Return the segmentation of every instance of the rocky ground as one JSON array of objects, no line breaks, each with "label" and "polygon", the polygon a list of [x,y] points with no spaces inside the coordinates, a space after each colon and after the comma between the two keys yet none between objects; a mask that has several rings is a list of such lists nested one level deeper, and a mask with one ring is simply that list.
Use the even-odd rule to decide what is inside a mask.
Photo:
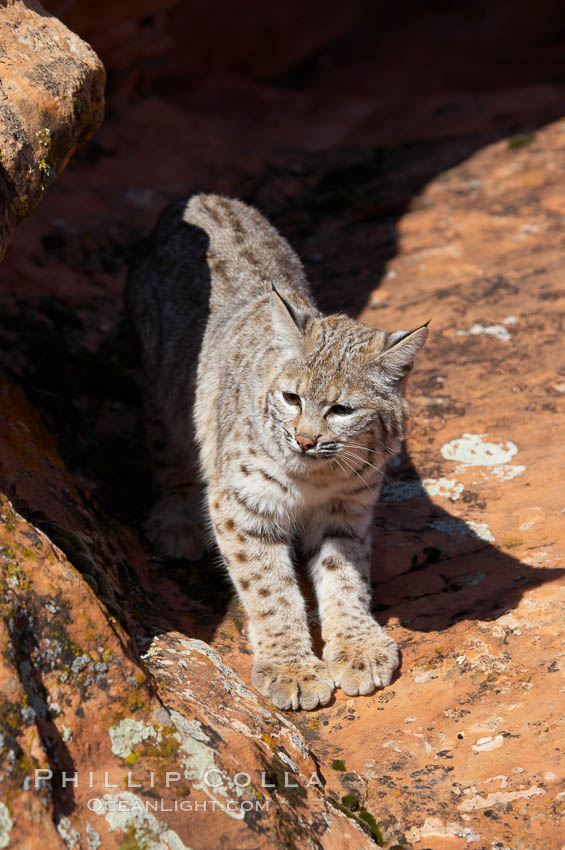
[{"label": "rocky ground", "polygon": [[[1,769],[0,847],[135,848],[285,847],[362,848],[379,844],[416,850],[544,850],[563,846],[565,808],[564,494],[560,439],[565,405],[564,307],[565,125],[560,119],[564,88],[525,78],[512,88],[456,93],[437,82],[412,109],[390,105],[359,84],[352,98],[341,74],[342,93],[323,88],[317,75],[303,88],[246,80],[225,66],[199,86],[161,85],[149,47],[144,89],[126,61],[114,64],[115,83],[105,123],[92,142],[80,149],[33,216],[20,225],[0,270],[2,378],[2,654],[0,682]],[[259,206],[300,251],[324,309],[344,310],[386,330],[413,327],[431,318],[431,338],[410,381],[412,420],[405,452],[392,463],[375,519],[374,611],[402,646],[402,667],[391,686],[369,697],[349,698],[338,691],[329,707],[309,714],[279,713],[248,686],[251,662],[242,609],[215,564],[162,563],[147,547],[140,527],[151,499],[133,347],[123,315],[122,292],[127,263],[163,206],[197,188],[235,194]],[[192,810],[128,814],[117,803],[161,798],[192,803]],[[115,808],[102,814],[88,809],[88,800],[106,796]],[[36,768],[53,771],[53,779],[36,790],[30,777]],[[300,43],[281,66],[292,66],[313,49]],[[61,771],[79,771],[79,787],[62,788]],[[325,40],[345,23],[329,14]],[[206,769],[222,779],[219,790],[204,783]],[[249,774],[253,784],[238,788],[237,771]]]}]

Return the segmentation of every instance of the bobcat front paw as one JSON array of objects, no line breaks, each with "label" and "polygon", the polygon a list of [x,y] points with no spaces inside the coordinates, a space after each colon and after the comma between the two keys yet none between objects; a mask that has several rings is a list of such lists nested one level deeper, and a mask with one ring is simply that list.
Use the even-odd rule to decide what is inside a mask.
[{"label": "bobcat front paw", "polygon": [[160,554],[168,558],[176,559],[185,558],[192,561],[196,561],[200,559],[206,549],[204,533],[195,516],[194,506],[181,497],[175,494],[162,498],[155,506],[145,526],[145,530],[148,538]]},{"label": "bobcat front paw", "polygon": [[319,705],[326,705],[330,699],[335,686],[324,662],[313,656],[312,658],[300,659],[290,662],[280,662],[269,659],[257,659],[252,670],[252,683],[262,695],[269,698],[278,708],[298,710],[300,708],[307,710],[315,709]]},{"label": "bobcat front paw", "polygon": [[380,688],[389,684],[400,660],[399,652],[396,644],[379,625],[375,624],[361,634],[348,638],[342,637],[330,639],[326,644],[323,655],[336,686],[341,688],[347,695],[369,694],[376,688]]}]

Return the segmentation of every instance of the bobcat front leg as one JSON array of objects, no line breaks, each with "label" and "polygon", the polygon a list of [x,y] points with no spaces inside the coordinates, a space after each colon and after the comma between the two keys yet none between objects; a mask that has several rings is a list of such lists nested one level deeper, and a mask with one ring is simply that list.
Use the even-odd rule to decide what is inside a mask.
[{"label": "bobcat front leg", "polygon": [[399,663],[399,653],[395,642],[373,618],[370,612],[370,558],[371,542],[369,529],[372,512],[363,507],[356,515],[349,504],[347,509],[330,513],[328,520],[319,519],[314,533],[319,549],[308,565],[318,600],[323,637],[325,644],[323,655],[335,684],[348,695],[367,694],[390,683],[393,674]]},{"label": "bobcat front leg", "polygon": [[249,617],[249,634],[254,653],[252,681],[257,690],[281,709],[313,709],[328,702],[333,691],[333,683],[325,663],[314,655],[307,622],[305,604],[297,583],[291,559],[290,534],[283,533],[272,516],[247,503],[237,491],[210,491],[209,508],[220,550]]}]

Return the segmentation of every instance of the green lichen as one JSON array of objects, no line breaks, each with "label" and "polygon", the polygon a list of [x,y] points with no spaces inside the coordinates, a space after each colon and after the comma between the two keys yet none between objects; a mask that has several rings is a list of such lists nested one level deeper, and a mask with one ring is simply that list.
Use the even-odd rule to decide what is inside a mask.
[{"label": "green lichen", "polygon": [[22,721],[19,706],[7,700],[0,700],[0,730],[9,743],[12,747],[16,745],[16,739],[22,731]]},{"label": "green lichen", "polygon": [[31,209],[31,206],[28,194],[22,194],[18,200],[18,218],[20,219],[28,215]]},{"label": "green lichen", "polygon": [[44,157],[38,162],[38,166],[40,173],[40,185],[41,191],[44,191],[47,187],[53,180],[55,176],[54,170]]},{"label": "green lichen", "polygon": [[49,161],[49,156],[51,152],[53,141],[50,128],[44,127],[35,133],[44,154],[38,162],[38,167],[40,174],[40,186],[41,192],[45,190],[55,177],[55,171]]},{"label": "green lichen", "polygon": [[349,793],[341,798],[341,803],[345,806],[352,811],[357,811],[359,808],[359,800],[358,795],[353,793]]},{"label": "green lichen", "polygon": [[9,847],[11,842],[10,834],[13,824],[8,807],[4,803],[0,802],[0,848]]},{"label": "green lichen", "polygon": [[8,532],[13,532],[16,530],[17,526],[14,512],[7,498],[3,494],[0,498],[0,503],[2,511],[1,519],[5,527]]},{"label": "green lichen", "polygon": [[332,762],[331,766],[333,770],[345,772],[346,771],[346,767],[344,761],[340,759],[334,759]]},{"label": "green lichen", "polygon": [[49,148],[52,143],[51,135],[51,131],[48,127],[44,127],[36,132],[36,136],[39,140],[40,145],[45,148]]},{"label": "green lichen", "polygon": [[148,759],[156,763],[154,769],[158,776],[162,775],[164,782],[166,772],[172,761],[177,762],[181,746],[177,731],[175,727],[149,723],[129,717],[120,719],[116,725],[111,725],[108,730],[112,743],[112,752],[129,765],[136,764],[141,758],[145,764]]},{"label": "green lichen", "polygon": [[89,96],[81,86],[73,92],[73,114],[75,118],[79,123],[83,127],[91,125],[93,121],[92,111]]},{"label": "green lichen", "polygon": [[358,818],[365,823],[366,823],[374,839],[379,846],[384,846],[384,838],[373,815],[362,806],[359,813]]},{"label": "green lichen", "polygon": [[139,696],[135,696],[129,703],[129,707],[130,711],[134,712],[141,711],[148,711],[149,706],[146,700]]},{"label": "green lichen", "polygon": [[[16,704],[4,699],[0,700],[0,736],[3,742],[0,752],[0,761],[5,778],[2,795],[5,802],[8,803],[19,796],[24,783],[37,767],[45,767],[37,763],[20,745],[19,738],[24,733],[26,726],[22,718],[21,709],[27,702],[27,698],[24,694],[22,699]],[[48,794],[48,789],[43,789],[39,794]],[[9,753],[9,761],[5,758]]]},{"label": "green lichen", "polygon": [[508,150],[515,150],[520,149],[528,145],[535,139],[536,135],[534,132],[529,132],[527,133],[518,134],[509,139],[508,145]]},{"label": "green lichen", "polygon": [[365,807],[361,807],[358,813],[352,811],[351,804],[351,800],[356,801],[356,798],[354,794],[345,795],[340,801],[331,793],[329,799],[332,805],[348,817],[355,821],[360,828],[375,841],[378,846],[384,846],[385,841],[383,836],[374,817]]},{"label": "green lichen", "polygon": [[158,734],[155,740],[151,739],[143,742],[142,748],[144,756],[157,759],[164,759],[169,761],[178,755],[180,747],[178,736],[175,728],[158,724],[154,724]]},{"label": "green lichen", "polygon": [[136,827],[132,824],[127,830],[128,834],[125,840],[120,846],[119,850],[150,850],[151,847],[155,845],[155,837]]},{"label": "green lichen", "polygon": [[515,537],[517,538],[507,538],[502,544],[504,548],[509,549],[517,548],[525,544],[525,540],[522,538]]},{"label": "green lichen", "polygon": [[30,579],[21,567],[12,550],[5,548],[0,559],[3,565],[4,581],[0,582],[0,587],[4,596],[7,587],[22,594],[27,594],[31,587]]}]

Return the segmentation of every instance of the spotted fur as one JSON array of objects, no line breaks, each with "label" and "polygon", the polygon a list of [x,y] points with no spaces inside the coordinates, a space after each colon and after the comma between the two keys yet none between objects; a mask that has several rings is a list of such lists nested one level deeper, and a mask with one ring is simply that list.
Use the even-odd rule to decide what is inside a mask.
[{"label": "spotted fur", "polygon": [[[138,337],[145,378],[149,440],[160,497],[147,524],[150,537],[168,556],[198,559],[206,547],[206,519],[249,617],[249,635],[255,653],[252,683],[279,707],[312,709],[328,702],[336,685],[352,696],[389,684],[399,659],[395,643],[371,617],[369,580],[372,512],[381,484],[384,462],[399,449],[407,410],[403,395],[404,380],[428,334],[425,326],[410,332],[384,333],[340,315],[323,316],[313,302],[301,263],[288,244],[260,213],[239,201],[214,195],[198,195],[165,211],[131,273],[127,294],[129,310]],[[293,569],[293,542],[298,538],[309,559],[309,570],[316,592],[325,647],[322,661],[313,653],[305,606]]]}]

